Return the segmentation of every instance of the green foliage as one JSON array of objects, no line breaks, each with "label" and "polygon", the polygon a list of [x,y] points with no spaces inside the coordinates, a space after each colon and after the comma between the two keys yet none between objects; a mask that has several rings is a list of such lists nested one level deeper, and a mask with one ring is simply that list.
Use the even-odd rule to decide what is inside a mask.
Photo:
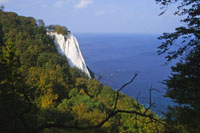
[{"label": "green foliage", "polygon": [[[171,33],[163,33],[163,36],[159,37],[159,39],[164,40],[162,44],[157,48],[159,48],[158,53],[160,54],[167,53],[167,55],[166,57],[168,60],[169,61],[178,57],[182,55],[187,55],[188,52],[194,50],[192,49],[198,46],[199,46],[200,32],[200,22],[199,11],[200,1],[198,0],[155,0],[156,2],[161,4],[163,7],[161,8],[167,9],[167,7],[171,4],[180,2],[179,3],[181,4],[178,6],[178,10],[173,14],[180,16],[184,16],[185,18],[182,20],[181,21],[184,25],[176,28],[175,32]],[[179,49],[175,49],[174,45],[178,39],[181,40],[180,44],[178,48]],[[161,13],[161,14],[165,12],[165,10]]]},{"label": "green foliage", "polygon": [[48,28],[48,30],[55,32],[58,32],[56,33],[66,35],[70,33],[70,32],[65,26],[55,25],[49,25]]},{"label": "green foliage", "polygon": [[[114,107],[116,100],[116,91],[113,91],[109,86],[104,86],[98,81],[94,79],[88,79],[86,75],[76,68],[70,68],[65,58],[59,55],[57,52],[52,39],[46,34],[47,30],[42,20],[36,20],[30,17],[25,17],[19,16],[15,13],[0,11],[0,132],[53,132],[67,132],[71,133],[76,132],[92,132],[154,132],[162,132],[162,125],[154,121],[149,124],[150,118],[139,116],[133,113],[126,114],[122,113],[118,113],[106,120]],[[140,105],[133,99],[125,95],[120,93],[117,106],[117,109],[126,110],[132,110],[140,112],[144,112],[145,108]],[[53,26],[52,30],[65,34],[68,30],[60,26]],[[147,110],[146,114],[149,115],[154,116],[158,119],[153,112]],[[103,122],[106,121],[102,125],[95,127],[97,125]]]},{"label": "green foliage", "polygon": [[[199,126],[200,120],[200,88],[200,11],[200,0],[155,0],[163,6],[163,8],[167,8],[170,4],[179,3],[178,9],[175,13],[175,15],[184,16],[185,18],[181,21],[184,25],[180,27],[176,28],[176,31],[172,33],[164,33],[164,35],[158,38],[164,40],[162,44],[158,47],[159,49],[158,54],[168,53],[166,57],[168,61],[181,57],[180,61],[175,65],[177,66],[172,67],[172,71],[171,75],[168,79],[163,82],[167,87],[167,92],[165,96],[170,98],[174,100],[178,105],[173,107],[169,107],[169,109],[166,115],[167,125],[166,130],[169,132],[199,132],[200,128]],[[178,48],[174,47],[177,42],[179,43]]]},{"label": "green foliage", "polygon": [[178,63],[177,64],[175,67],[172,67],[173,72],[169,79],[170,80],[166,80],[166,84],[169,88],[166,95],[167,96],[173,99],[177,102],[181,104],[186,104],[192,107],[193,108],[200,109],[200,103],[199,105],[200,99],[199,97],[200,93],[200,68],[200,49],[196,49],[196,50],[191,52],[185,60]]},{"label": "green foliage", "polygon": [[199,105],[200,99],[199,97],[200,93],[200,49],[198,48],[191,52],[185,60],[180,62],[174,67],[171,68],[173,72],[169,78],[169,79],[165,81],[166,86],[167,85],[168,89],[165,97],[169,97],[179,104],[180,105],[173,108],[170,108],[167,115],[167,120],[175,129],[173,130],[177,130],[180,132],[184,131],[189,132],[198,132],[200,129],[199,125],[200,119],[199,115],[200,113],[199,108],[200,110],[200,103]]}]

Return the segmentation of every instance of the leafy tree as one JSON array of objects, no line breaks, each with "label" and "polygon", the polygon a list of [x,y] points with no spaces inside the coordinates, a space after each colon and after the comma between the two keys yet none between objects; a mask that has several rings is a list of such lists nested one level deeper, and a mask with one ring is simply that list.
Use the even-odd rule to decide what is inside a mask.
[{"label": "leafy tree", "polygon": [[[65,132],[74,133],[79,132],[83,133],[94,132],[154,132],[152,131],[162,132],[163,125],[157,121],[163,121],[147,108],[147,109],[142,106],[135,100],[119,92],[125,87],[132,82],[133,82],[134,78],[117,91],[112,90],[109,86],[104,86],[98,81],[94,79],[89,79],[86,75],[76,68],[70,68],[66,58],[59,55],[52,39],[46,33],[48,29],[45,26],[42,21],[39,22],[31,17],[18,16],[16,13],[0,11],[0,132],[31,132],[58,132],[60,133]],[[53,30],[57,29],[58,31],[62,32],[62,26],[53,26]],[[67,31],[65,27],[63,31]]]},{"label": "leafy tree", "polygon": [[[164,83],[167,87],[167,91],[165,96],[170,98],[174,100],[178,105],[174,107],[170,107],[167,114],[167,121],[170,126],[167,130],[174,132],[199,132],[200,128],[199,124],[200,122],[200,62],[200,4],[200,0],[155,0],[159,3],[166,9],[170,4],[179,3],[178,9],[175,13],[175,15],[183,16],[186,17],[182,20],[183,26],[176,28],[176,31],[172,33],[165,33],[158,39],[164,40],[162,44],[158,47],[159,49],[158,54],[168,53],[166,57],[168,61],[181,57],[179,62],[172,68],[172,73],[169,79],[165,80]],[[177,49],[173,46],[179,42],[179,46]],[[167,10],[163,10],[165,11],[160,14],[162,14]]]},{"label": "leafy tree", "polygon": [[5,8],[2,4],[0,7],[0,11],[4,11]]},{"label": "leafy tree", "polygon": [[48,28],[50,31],[54,31],[58,33],[59,34],[61,34],[66,35],[70,33],[70,32],[65,26],[55,25],[49,25]]},{"label": "leafy tree", "polygon": [[[200,1],[198,0],[156,0],[156,2],[161,4],[165,9],[161,14],[161,15],[166,11],[168,6],[171,4],[178,2],[181,4],[178,7],[178,11],[177,11],[173,14],[181,16],[185,16],[187,17],[180,21],[185,25],[177,28],[176,27],[176,31],[172,33],[164,33],[163,36],[159,37],[159,39],[164,40],[162,44],[158,47],[159,49],[158,53],[161,54],[166,53],[166,51],[168,55],[166,57],[168,61],[175,59],[179,56],[187,54],[189,52],[199,45],[200,33],[200,21],[199,17],[200,11],[199,13],[200,7]],[[181,41],[177,50],[174,47],[170,49],[173,45],[178,39]]]},{"label": "leafy tree", "polygon": [[41,26],[43,26],[44,28],[45,24],[44,21],[41,19],[38,20],[38,25]]}]

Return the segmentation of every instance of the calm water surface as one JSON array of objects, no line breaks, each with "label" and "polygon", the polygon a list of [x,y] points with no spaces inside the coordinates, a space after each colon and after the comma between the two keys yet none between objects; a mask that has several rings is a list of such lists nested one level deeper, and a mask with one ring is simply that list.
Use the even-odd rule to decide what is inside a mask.
[{"label": "calm water surface", "polygon": [[99,77],[101,77],[100,81],[105,85],[109,85],[114,89],[120,88],[124,83],[130,80],[134,73],[138,73],[138,76],[134,82],[123,90],[122,92],[130,96],[135,98],[139,96],[138,100],[139,100],[141,104],[148,104],[149,98],[149,93],[148,88],[152,87],[157,89],[160,92],[154,91],[152,97],[152,101],[155,102],[155,106],[152,110],[160,114],[160,111],[166,111],[168,105],[173,103],[168,99],[163,97],[165,90],[165,86],[160,83],[169,76],[171,71],[170,67],[173,63],[168,65],[164,65],[166,60],[165,61],[164,55],[160,56],[157,55],[156,51],[161,42],[156,38],[160,35],[130,34],[75,34],[79,42],[80,47],[86,63],[93,72]]}]

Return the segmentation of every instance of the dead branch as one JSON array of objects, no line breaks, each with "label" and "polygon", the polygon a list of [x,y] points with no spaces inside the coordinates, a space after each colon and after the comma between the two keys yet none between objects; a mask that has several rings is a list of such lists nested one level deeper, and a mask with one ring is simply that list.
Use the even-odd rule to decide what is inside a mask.
[{"label": "dead branch", "polygon": [[113,112],[116,110],[118,102],[120,90],[121,92],[123,89],[134,81],[138,75],[139,74],[135,73],[131,80],[123,85],[121,85],[123,86],[119,88],[121,89],[118,89],[116,98],[115,99],[114,107],[112,111]]},{"label": "dead branch", "polygon": [[[123,85],[118,89],[116,93],[116,97],[114,102],[114,106],[112,110],[108,112],[111,112],[109,113],[108,113],[107,117],[102,121],[96,125],[85,127],[78,126],[77,124],[73,125],[74,126],[70,126],[59,124],[48,124],[48,123],[43,125],[39,127],[34,130],[36,132],[38,132],[46,128],[51,128],[68,129],[85,130],[90,129],[94,129],[99,128],[111,118],[115,116],[116,114],[120,113],[124,113],[135,114],[140,116],[149,118],[152,121],[158,122],[162,124],[166,124],[161,121],[155,118],[153,114],[146,114],[147,112],[154,104],[151,103],[151,100],[150,102],[150,106],[143,112],[122,110],[118,110],[117,107],[118,102],[119,98],[120,91],[124,90],[123,89],[134,81],[138,75],[139,74],[134,74],[134,75],[131,80]],[[152,88],[150,92],[154,91],[153,90]],[[150,96],[151,98],[151,93]],[[138,106],[139,108],[139,103]]]}]

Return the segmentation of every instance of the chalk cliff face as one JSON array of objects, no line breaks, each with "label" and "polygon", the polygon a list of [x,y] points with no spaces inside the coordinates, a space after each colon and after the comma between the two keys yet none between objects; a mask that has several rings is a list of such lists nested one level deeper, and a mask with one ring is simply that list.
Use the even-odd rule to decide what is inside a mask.
[{"label": "chalk cliff face", "polygon": [[60,54],[66,57],[70,66],[73,67],[75,67],[79,69],[83,72],[90,78],[91,78],[91,76],[88,69],[86,65],[80,49],[77,39],[70,33],[69,34],[65,36],[61,34],[59,34],[55,32],[48,32],[47,34],[54,38],[54,42],[59,53]]}]

